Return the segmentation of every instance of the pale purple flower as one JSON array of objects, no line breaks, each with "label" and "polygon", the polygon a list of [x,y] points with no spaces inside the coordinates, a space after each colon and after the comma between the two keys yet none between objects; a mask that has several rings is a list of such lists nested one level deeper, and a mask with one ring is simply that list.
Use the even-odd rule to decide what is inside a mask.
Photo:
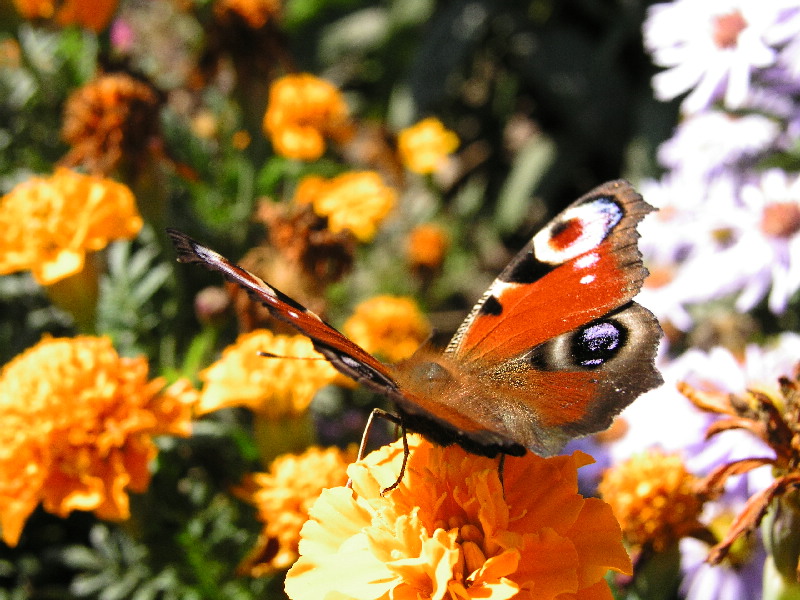
[{"label": "pale purple flower", "polygon": [[643,26],[645,45],[652,55],[654,64],[668,68],[653,78],[653,85],[657,98],[667,101],[691,90],[681,106],[686,113],[695,113],[722,99],[727,108],[741,108],[747,99],[753,71],[770,66],[776,62],[777,52],[767,41],[772,30],[785,16],[787,9],[782,1],[758,2],[751,0],[677,0],[671,3],[653,5]]},{"label": "pale purple flower", "polygon": [[689,177],[704,178],[715,174],[724,169],[739,168],[749,166],[767,151],[774,148],[782,130],[781,124],[777,120],[756,114],[740,116],[715,110],[711,110],[693,115],[683,120],[676,129],[674,136],[662,144],[658,151],[659,162],[665,167],[685,174]]},{"label": "pale purple flower", "polygon": [[[710,546],[694,538],[683,538],[680,542],[682,580],[680,590],[685,600],[760,600],[762,596],[762,575],[766,552],[757,533],[745,542],[746,555],[738,556],[735,563],[725,559],[720,565],[711,565],[706,562]],[[746,498],[738,498],[734,495],[727,495],[718,501],[707,503],[701,520],[706,523],[711,522],[716,519],[728,521],[741,510]],[[741,553],[742,549],[738,546],[737,551]]]},{"label": "pale purple flower", "polygon": [[744,311],[751,309],[768,294],[768,307],[775,315],[784,312],[791,297],[800,287],[800,176],[788,175],[780,169],[772,169],[761,174],[751,182],[741,188],[740,197],[745,210],[738,213],[736,239],[732,246],[721,253],[728,260],[731,268],[742,265],[741,273],[748,276],[741,281],[741,290],[736,302],[737,309]]},{"label": "pale purple flower", "polygon": [[735,276],[739,265],[723,264],[721,271],[716,264],[713,271],[706,272],[708,261],[720,260],[720,252],[732,238],[730,234],[736,211],[744,211],[736,199],[739,181],[726,172],[706,182],[694,177],[671,173],[657,183],[647,182],[642,186],[646,199],[659,208],[658,212],[644,220],[639,229],[642,236],[640,246],[645,262],[651,273],[637,299],[661,319],[665,319],[681,330],[687,330],[694,324],[685,306],[713,299],[735,292],[741,283]]},{"label": "pale purple flower", "polygon": [[[749,311],[766,297],[769,310],[778,315],[784,312],[792,295],[800,289],[800,177],[774,169],[748,177],[742,181],[728,174],[717,176],[706,184],[704,194],[698,189],[696,206],[687,208],[685,199],[674,198],[677,206],[666,205],[661,208],[668,221],[659,218],[642,223],[643,242],[641,246],[646,262],[654,273],[670,271],[671,279],[656,290],[663,297],[652,302],[647,297],[656,295],[656,291],[643,294],[642,303],[649,307],[661,305],[661,317],[665,307],[686,306],[731,296],[738,311]],[[687,322],[675,324],[685,330]],[[653,245],[662,246],[656,251],[652,250]],[[675,262],[668,262],[671,254]]]},{"label": "pale purple flower", "polygon": [[[643,395],[627,408],[621,415],[628,427],[626,433],[608,446],[607,451],[614,463],[654,446],[669,452],[682,452],[690,471],[701,476],[706,475],[719,465],[743,458],[775,456],[773,450],[762,441],[746,431],[727,431],[706,441],[704,433],[717,416],[699,410],[677,391],[677,382],[686,382],[702,390],[743,395],[749,389],[777,393],[779,377],[792,374],[796,365],[800,360],[800,334],[784,333],[767,346],[748,345],[741,360],[726,349],[719,347],[706,351],[690,349],[672,362],[660,357],[658,364],[665,381],[664,385]],[[731,490],[738,489],[747,496],[766,487],[772,480],[770,467],[761,467],[729,482]]]}]

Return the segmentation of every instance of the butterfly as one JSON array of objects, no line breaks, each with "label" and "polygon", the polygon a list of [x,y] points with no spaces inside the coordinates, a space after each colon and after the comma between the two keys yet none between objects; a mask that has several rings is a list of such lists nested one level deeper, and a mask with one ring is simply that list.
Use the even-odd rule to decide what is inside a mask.
[{"label": "butterfly", "polygon": [[529,450],[546,457],[558,452],[568,440],[607,429],[616,415],[642,393],[663,383],[653,363],[662,331],[654,315],[633,300],[647,275],[638,246],[637,224],[652,209],[627,182],[620,180],[605,183],[575,201],[533,236],[483,294],[443,351],[425,344],[409,358],[392,366],[381,362],[308,309],[264,281],[175,229],[168,230],[181,262],[201,264],[242,287],[252,299],[264,305],[273,316],[288,323],[313,341],[313,345],[338,371],[392,401],[398,413],[392,419],[404,430],[416,431],[439,445],[458,444],[469,452],[488,457],[522,456]]}]

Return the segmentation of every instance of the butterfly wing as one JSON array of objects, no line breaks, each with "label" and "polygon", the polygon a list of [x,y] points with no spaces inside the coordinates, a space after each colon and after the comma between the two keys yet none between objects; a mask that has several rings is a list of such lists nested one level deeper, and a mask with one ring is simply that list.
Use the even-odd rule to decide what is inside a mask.
[{"label": "butterfly wing", "polygon": [[647,273],[638,250],[636,224],[653,209],[625,181],[613,181],[596,188],[573,203],[536,234],[499,275],[459,328],[446,351],[465,361],[504,360],[547,340],[586,324],[623,305],[638,292]]},{"label": "butterfly wing", "polygon": [[[638,292],[647,273],[638,250],[636,225],[651,209],[626,181],[614,181],[600,186],[573,203],[533,237],[483,295],[450,342],[441,363],[454,377],[438,390],[425,381],[417,386],[400,375],[401,387],[410,386],[424,399],[416,404],[439,402],[462,413],[460,428],[454,434],[456,443],[474,443],[477,452],[492,455],[499,449],[487,432],[499,435],[510,449],[519,445],[545,455],[557,452],[568,439],[606,429],[615,415],[640,394],[662,383],[653,363],[661,331],[654,316],[630,299]],[[409,360],[408,369],[423,370],[430,359]],[[491,442],[481,450],[485,439]],[[438,408],[426,407],[428,413]]]},{"label": "butterfly wing", "polygon": [[392,396],[399,394],[397,386],[387,366],[325,322],[317,315],[255,275],[232,263],[216,252],[200,244],[185,234],[175,229],[166,229],[178,253],[178,261],[185,263],[198,263],[211,270],[220,272],[227,279],[243,288],[253,300],[265,306],[274,317],[290,324],[300,332],[310,338],[315,349],[327,358],[337,370],[365,386],[380,393]]}]

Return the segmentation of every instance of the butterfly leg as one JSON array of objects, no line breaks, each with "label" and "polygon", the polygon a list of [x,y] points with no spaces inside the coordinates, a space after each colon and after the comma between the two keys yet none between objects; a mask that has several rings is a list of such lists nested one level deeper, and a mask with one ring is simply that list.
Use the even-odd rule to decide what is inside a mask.
[{"label": "butterfly leg", "polygon": [[504,495],[504,479],[503,479],[505,460],[507,455],[501,452],[498,465],[498,475],[502,490]]},{"label": "butterfly leg", "polygon": [[[407,440],[407,432],[405,426],[401,417],[378,408],[374,408],[368,417],[359,447],[356,461],[361,460],[366,453],[368,438],[375,417],[380,417],[394,424],[400,428],[402,435],[404,453],[399,476],[395,482],[390,486],[382,490],[381,495],[385,494],[398,486],[402,480],[410,452]],[[346,486],[348,488],[352,488],[352,480],[348,479]]]}]

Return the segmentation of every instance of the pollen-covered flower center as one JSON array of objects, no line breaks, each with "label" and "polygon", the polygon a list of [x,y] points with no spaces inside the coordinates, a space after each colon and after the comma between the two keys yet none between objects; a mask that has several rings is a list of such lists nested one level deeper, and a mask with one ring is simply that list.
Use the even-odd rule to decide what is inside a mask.
[{"label": "pollen-covered flower center", "polygon": [[627,539],[634,545],[649,546],[658,551],[662,551],[697,527],[702,501],[696,492],[696,478],[686,470],[680,457],[652,451],[644,455],[636,456],[607,472],[600,485],[601,495],[612,507]]},{"label": "pollen-covered flower center", "polygon": [[719,16],[714,19],[713,30],[713,40],[716,46],[720,48],[731,48],[736,46],[739,34],[747,27],[747,23],[740,12],[738,10],[729,14]]},{"label": "pollen-covered flower center", "polygon": [[456,580],[469,584],[469,575],[474,573],[482,567],[488,558],[496,554],[501,548],[487,548],[485,535],[481,527],[472,523],[465,523],[455,517],[451,517],[448,523],[441,521],[436,524],[436,528],[447,530],[457,530],[456,542],[460,548],[459,560],[453,573]]},{"label": "pollen-covered flower center", "polygon": [[800,205],[794,202],[781,202],[771,204],[765,207],[762,215],[761,228],[766,235],[777,238],[789,238],[800,231]]}]

